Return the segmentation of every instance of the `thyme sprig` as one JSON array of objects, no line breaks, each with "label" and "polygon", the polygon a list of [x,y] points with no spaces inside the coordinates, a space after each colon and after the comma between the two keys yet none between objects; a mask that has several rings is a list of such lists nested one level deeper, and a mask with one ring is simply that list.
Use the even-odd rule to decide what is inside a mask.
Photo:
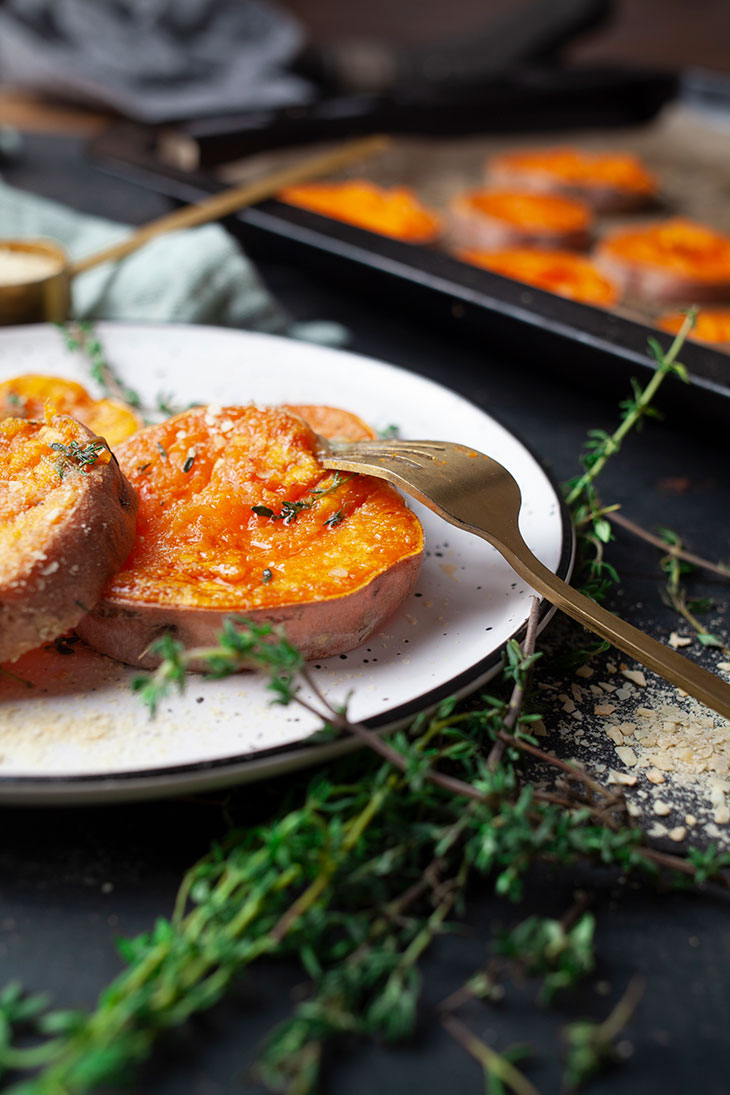
[{"label": "thyme sprig", "polygon": [[[326,487],[314,488],[304,498],[294,502],[287,500],[283,500],[280,512],[275,512],[269,507],[262,504],[251,505],[251,510],[258,515],[276,521],[282,520],[285,525],[292,525],[302,511],[311,509],[323,498],[335,492],[346,483],[354,478],[354,474],[344,475],[336,471],[330,484]],[[339,510],[324,522],[324,524],[333,527],[341,522],[344,518],[343,510]]]},{"label": "thyme sprig", "polygon": [[58,442],[52,442],[49,447],[61,456],[56,465],[57,472],[60,479],[64,479],[65,473],[70,469],[77,470],[88,476],[90,467],[95,465],[101,452],[107,449],[106,441],[99,439],[89,441],[84,445],[73,439],[68,445]]},{"label": "thyme sprig", "polygon": [[74,321],[67,324],[60,324],[66,347],[69,351],[82,353],[89,361],[91,375],[105,395],[112,398],[119,399],[135,409],[142,408],[142,401],[138,393],[128,386],[120,377],[108,360],[101,340],[96,333],[92,323],[84,321]]},{"label": "thyme sprig", "polygon": [[[706,857],[700,865],[648,848],[640,831],[623,827],[621,800],[584,773],[540,750],[530,738],[529,713],[518,719],[514,734],[502,729],[517,688],[524,694],[535,650],[516,647],[504,673],[507,695],[485,695],[469,710],[445,701],[431,718],[419,718],[411,734],[397,733],[386,743],[315,691],[315,701],[299,694],[295,673],[311,686],[301,659],[287,641],[268,630],[230,621],[219,645],[205,655],[217,676],[245,657],[268,667],[275,701],[323,705],[320,716],[332,727],[355,734],[371,748],[371,763],[358,760],[358,778],[342,768],[314,778],[300,807],[283,811],[265,826],[232,833],[185,876],[171,920],[160,920],[153,931],[120,945],[129,967],[107,988],[93,1013],[57,1019],[47,1013],[39,1027],[67,1026],[28,1051],[0,1046],[0,1065],[43,1069],[17,1089],[17,1095],[88,1092],[148,1056],[161,1032],[218,1001],[234,977],[264,954],[284,954],[300,961],[311,982],[311,994],[274,1035],[261,1056],[260,1073],[269,1083],[305,1093],[319,1091],[321,1062],[328,1043],[347,1034],[396,1040],[414,1029],[420,986],[416,963],[457,908],[472,875],[490,876],[496,893],[518,901],[531,866],[544,857],[567,864],[585,858],[653,878],[659,870],[721,879],[729,857]],[[522,963],[549,978],[553,991],[590,969],[591,932],[583,919],[580,929],[566,929],[556,950],[555,928],[533,923],[518,930]],[[518,757],[525,750],[575,776],[573,797],[554,803],[524,780]],[[168,637],[163,642],[164,663],[150,679],[148,701],[183,683],[187,653]],[[494,741],[499,734],[508,746],[497,771],[491,771],[478,741]],[[491,1059],[491,1066],[505,1080],[514,1074]]]},{"label": "thyme sprig", "polygon": [[[152,712],[171,689],[184,689],[188,665],[202,660],[214,677],[254,664],[267,673],[273,702],[302,705],[317,716],[329,735],[351,735],[367,748],[354,762],[346,758],[311,779],[303,795],[262,824],[230,832],[183,879],[172,914],[150,932],[119,944],[126,966],[89,1013],[50,1012],[41,998],[27,997],[15,986],[0,1001],[0,1068],[36,1072],[16,1088],[16,1095],[83,1095],[118,1078],[149,1055],[160,1034],[220,1000],[233,979],[263,955],[283,955],[300,964],[310,991],[272,1036],[259,1057],[259,1075],[269,1086],[298,1095],[320,1093],[327,1048],[345,1036],[397,1040],[415,1029],[420,991],[419,960],[462,909],[472,878],[488,879],[496,894],[519,902],[533,865],[545,860],[562,865],[586,860],[652,881],[728,886],[729,856],[713,847],[682,857],[653,848],[631,823],[623,797],[578,767],[542,749],[531,732],[537,718],[529,680],[538,665],[534,605],[523,644],[508,643],[501,679],[466,705],[451,699],[386,740],[348,716],[347,706],[330,702],[295,649],[279,633],[231,618],[212,646],[186,651],[168,635],[157,646],[161,666],[135,686]],[[560,921],[530,916],[495,941],[490,963],[439,1008],[442,1024],[482,1066],[488,1090],[535,1095],[525,1048],[497,1051],[473,1034],[455,1013],[465,999],[499,1000],[497,980],[513,967],[539,981],[546,1000],[576,984],[594,968],[595,952],[593,915],[581,902]],[[616,1057],[616,1040],[635,1008],[639,992],[632,988],[604,1022],[580,1021],[567,1026],[566,1084],[575,1088]],[[602,443],[594,435],[585,472],[568,491],[594,546],[609,543],[611,510],[595,494],[594,479],[630,427]],[[532,785],[528,764],[549,766],[564,779],[555,789]],[[633,410],[625,410],[624,423],[637,424],[650,413],[651,397],[634,389]],[[681,368],[658,360],[654,380]],[[20,1047],[15,1034],[36,1036],[35,1045]],[[596,576],[603,581],[610,572],[602,555]]]},{"label": "thyme sprig", "polygon": [[653,402],[660,387],[669,376],[676,376],[685,383],[689,381],[686,368],[676,359],[695,323],[696,309],[690,309],[677,335],[666,353],[656,339],[649,339],[648,345],[655,362],[654,372],[644,389],[632,378],[632,397],[620,404],[622,415],[618,426],[612,433],[599,429],[590,430],[581,460],[584,471],[564,484],[565,501],[571,510],[575,526],[581,534],[583,544],[591,553],[584,553],[582,590],[598,602],[604,599],[610,587],[620,580],[614,567],[605,557],[605,546],[614,538],[610,519],[617,509],[616,505],[604,505],[595,487],[595,482],[609,459],[619,451],[626,436],[633,430],[641,428],[645,419],[658,416]]},{"label": "thyme sprig", "polygon": [[648,339],[649,349],[655,361],[655,371],[643,390],[636,380],[632,381],[633,397],[621,403],[622,417],[618,427],[610,435],[606,431],[594,429],[589,431],[584,454],[581,461],[585,469],[583,474],[567,484],[566,502],[570,506],[576,505],[583,493],[587,492],[612,455],[618,452],[624,439],[632,429],[640,428],[645,418],[658,416],[653,402],[660,387],[669,375],[674,375],[687,384],[689,379],[686,368],[677,359],[680,352],[695,323],[697,309],[689,309],[680,329],[666,353],[655,338]]},{"label": "thyme sprig", "polygon": [[712,602],[706,598],[689,598],[683,582],[684,577],[695,569],[693,564],[686,559],[681,538],[672,529],[664,528],[660,530],[661,541],[666,547],[666,553],[660,560],[660,567],[667,577],[664,594],[667,602],[689,625],[694,631],[699,642],[704,646],[717,648],[730,657],[730,650],[721,637],[709,631],[698,618],[698,614],[709,611],[712,607]]},{"label": "thyme sprig", "polygon": [[574,1091],[585,1084],[592,1076],[601,1071],[607,1066],[619,1063],[622,1057],[620,1045],[616,1045],[616,1040],[631,1018],[644,993],[644,981],[636,976],[629,984],[626,991],[606,1018],[601,1023],[590,1020],[579,1020],[567,1025],[562,1032],[567,1045],[565,1072],[565,1081],[568,1091]]},{"label": "thyme sprig", "polygon": [[[71,322],[58,324],[68,351],[82,354],[88,363],[89,374],[106,397],[120,401],[144,415],[145,422],[174,416],[201,404],[196,401],[178,405],[169,393],[158,392],[153,405],[145,404],[140,394],[128,385],[110,362],[102,342],[92,322],[76,320]],[[16,401],[21,397],[15,396]]]}]

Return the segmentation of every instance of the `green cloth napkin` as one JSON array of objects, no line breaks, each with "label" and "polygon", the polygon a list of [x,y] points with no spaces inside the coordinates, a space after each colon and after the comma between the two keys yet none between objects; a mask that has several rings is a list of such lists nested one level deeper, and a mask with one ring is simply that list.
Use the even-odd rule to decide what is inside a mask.
[{"label": "green cloth napkin", "polygon": [[[77,319],[206,323],[233,326],[307,337],[307,324],[300,330],[291,328],[289,318],[264,285],[257,272],[231,236],[217,223],[160,236],[118,263],[107,263],[75,277],[72,288],[73,312]],[[130,227],[79,212],[0,182],[0,238],[52,238],[62,245],[72,259],[79,259],[129,236]]]}]

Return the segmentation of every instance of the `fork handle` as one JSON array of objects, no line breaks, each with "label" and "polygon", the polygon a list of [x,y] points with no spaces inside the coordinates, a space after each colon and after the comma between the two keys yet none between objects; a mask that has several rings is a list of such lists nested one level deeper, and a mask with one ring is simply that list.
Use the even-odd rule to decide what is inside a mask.
[{"label": "fork handle", "polygon": [[578,622],[630,656],[725,717],[730,719],[730,684],[625,621],[580,593],[557,576],[540,562],[521,538],[515,543],[498,543],[490,537],[490,542],[500,550],[515,571],[540,594]]}]

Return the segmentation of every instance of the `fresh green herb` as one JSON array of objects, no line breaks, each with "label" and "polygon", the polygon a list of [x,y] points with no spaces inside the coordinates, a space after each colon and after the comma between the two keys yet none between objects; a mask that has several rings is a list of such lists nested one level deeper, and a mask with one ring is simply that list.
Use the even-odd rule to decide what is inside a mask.
[{"label": "fresh green herb", "polygon": [[660,561],[660,567],[667,576],[665,591],[665,600],[690,626],[695,632],[698,640],[704,645],[721,649],[725,655],[730,656],[730,649],[726,646],[721,637],[709,631],[698,619],[698,615],[710,611],[713,603],[706,599],[689,599],[683,584],[684,577],[695,570],[694,564],[687,560],[680,537],[670,529],[663,528],[659,530],[661,540],[667,548],[667,552]]},{"label": "fresh green herb", "polygon": [[[258,515],[276,521],[281,520],[286,525],[291,525],[302,511],[311,509],[324,497],[333,493],[355,476],[354,475],[342,476],[340,472],[335,472],[332,483],[325,487],[313,488],[305,498],[297,502],[283,501],[279,513],[275,512],[269,507],[260,504],[251,506],[251,510]],[[331,518],[323,524],[328,524],[334,519]],[[342,517],[333,523],[338,524]]]},{"label": "fresh green herb", "polygon": [[195,407],[201,406],[200,401],[195,401],[182,405],[176,404],[172,393],[158,393],[155,403],[155,409],[158,415],[163,415],[167,417],[175,416]]},{"label": "fresh green herb", "polygon": [[401,429],[396,425],[390,424],[380,429],[377,430],[377,436],[381,439],[385,439],[398,438]]},{"label": "fresh green herb", "polygon": [[6,393],[6,402],[13,408],[17,408],[21,409],[24,408],[27,402],[27,397],[21,395],[16,392],[11,390]]},{"label": "fresh green herb", "polygon": [[61,455],[57,462],[56,467],[60,480],[64,478],[66,471],[74,469],[88,475],[89,468],[95,464],[101,452],[108,448],[103,440],[92,440],[83,445],[73,439],[68,445],[57,442],[51,443],[50,448]]},{"label": "fresh green herb", "polygon": [[[730,856],[713,848],[680,856],[655,849],[632,823],[621,794],[540,747],[533,733],[536,717],[530,677],[542,664],[535,646],[537,611],[535,600],[522,646],[513,640],[506,644],[502,676],[485,693],[460,704],[451,698],[386,739],[349,717],[347,707],[330,703],[303,659],[280,632],[231,618],[213,645],[187,651],[168,634],[154,646],[162,661],[155,672],[135,681],[135,688],[153,714],[170,689],[184,690],[188,665],[202,660],[216,678],[254,665],[268,674],[272,702],[299,705],[317,716],[327,736],[351,735],[368,748],[355,759],[346,758],[313,775],[304,793],[261,824],[235,829],[185,875],[172,916],[147,933],[119,944],[127,969],[113,981],[90,1014],[48,1012],[46,1002],[11,985],[0,1000],[0,1068],[39,1070],[18,1089],[24,1095],[83,1094],[116,1081],[150,1054],[159,1034],[214,1004],[251,963],[264,956],[285,956],[299,963],[310,989],[264,1046],[258,1064],[259,1077],[272,1088],[302,1095],[319,1093],[328,1048],[356,1035],[391,1042],[414,1031],[420,994],[419,961],[430,946],[462,911],[474,878],[488,879],[495,892],[518,903],[534,863],[569,864],[581,859],[650,881],[713,884],[728,890]],[[541,1000],[562,997],[595,967],[594,918],[581,900],[560,920],[529,916],[495,941],[488,967],[475,973],[439,1008],[442,1026],[481,1064],[488,1094],[537,1095],[525,1071],[529,1047],[493,1048],[469,1029],[456,1013],[463,1002],[480,997],[487,1007],[504,993],[506,974],[539,979]],[[635,982],[603,1022],[581,1020],[566,1025],[565,1083],[572,1090],[622,1055],[620,1036],[639,1002],[640,984]],[[572,503],[583,516],[580,532],[589,552],[610,542],[610,514],[595,494],[595,475],[621,439],[604,435],[583,475],[571,488]],[[555,790],[529,781],[532,763],[561,775]],[[632,424],[650,414],[649,400],[635,389]],[[597,581],[613,578],[605,560],[598,556]],[[262,506],[254,511],[283,521],[287,515]],[[18,1043],[27,1036],[36,1041],[28,1050]],[[672,371],[658,360],[656,376]]]},{"label": "fresh green herb", "polygon": [[345,515],[343,510],[340,509],[324,521],[323,525],[333,528],[344,520]]},{"label": "fresh green herb", "polygon": [[632,1016],[643,994],[644,988],[642,979],[636,978],[630,982],[626,991],[607,1018],[600,1023],[589,1020],[582,1020],[571,1023],[564,1028],[563,1034],[568,1047],[564,1075],[565,1085],[568,1091],[574,1091],[585,1084],[590,1078],[607,1067],[619,1063],[622,1058],[622,1047],[615,1041]]},{"label": "fresh green herb", "polygon": [[169,462],[169,456],[167,451],[161,442],[157,442],[157,448],[162,458],[165,462]]},{"label": "fresh green herb", "polygon": [[58,324],[64,336],[66,348],[71,351],[83,353],[89,359],[91,375],[106,396],[119,399],[135,409],[141,408],[142,402],[139,395],[122,381],[107,359],[100,339],[97,335],[92,324],[84,321],[76,321],[66,324]]},{"label": "fresh green herb", "polygon": [[[531,743],[528,716],[516,714],[515,697],[524,696],[535,653],[511,643],[506,680],[513,683],[511,694],[485,697],[468,710],[446,701],[431,718],[418,720],[411,736],[399,731],[387,742],[326,701],[295,649],[273,630],[230,619],[214,648],[185,651],[168,635],[158,644],[162,665],[137,687],[153,709],[171,687],[183,688],[188,661],[203,658],[217,677],[250,663],[267,667],[274,702],[297,702],[312,710],[312,702],[300,694],[297,679],[306,682],[324,722],[367,743],[371,755],[314,777],[300,806],[282,810],[267,826],[235,831],[184,878],[172,919],[158,921],[155,931],[120,944],[127,968],[104,993],[95,1012],[68,1017],[68,1029],[34,1046],[33,1066],[43,1063],[43,1071],[23,1086],[24,1095],[45,1095],[53,1091],[88,1092],[119,1077],[120,1069],[145,1059],[161,1031],[212,1005],[247,966],[264,955],[283,954],[299,959],[313,986],[309,997],[273,1035],[258,1062],[266,1083],[309,1092],[320,1091],[320,1069],[327,1043],[354,1034],[395,1041],[414,1030],[419,993],[418,960],[446,925],[474,876],[491,877],[495,891],[518,901],[531,865],[545,856],[566,864],[582,858],[652,877],[660,870],[679,876],[699,869],[679,857],[653,851],[639,831],[622,826],[623,806],[615,794],[576,769],[574,797],[561,801],[520,781],[520,756],[526,751],[567,768]],[[551,922],[525,924],[503,948],[511,955],[519,935],[521,964],[558,990],[592,968],[592,923],[584,916],[560,933]],[[531,1091],[509,1055],[473,1047],[498,1077],[515,1091]],[[500,768],[491,772],[477,743],[486,739],[506,745]],[[594,1060],[616,1028],[616,1021],[587,1038]],[[0,1065],[24,1067],[10,1040],[0,1047]],[[65,1022],[52,1012],[43,1016],[46,1027]],[[718,863],[708,859],[703,868],[715,880]],[[503,729],[509,713],[514,732]]]},{"label": "fresh green herb", "polygon": [[611,456],[619,451],[624,439],[632,429],[640,429],[646,418],[658,417],[653,402],[662,383],[670,376],[675,376],[688,383],[687,371],[677,358],[695,322],[696,311],[690,309],[679,332],[666,353],[655,339],[649,339],[649,348],[655,362],[655,371],[643,390],[636,380],[632,380],[632,398],[621,403],[622,418],[614,433],[596,429],[590,430],[581,461],[585,472],[564,484],[566,502],[571,508],[575,526],[581,534],[583,546],[590,549],[590,554],[584,553],[581,587],[587,595],[598,601],[603,600],[609,588],[620,580],[616,570],[605,558],[605,547],[613,537],[611,517],[618,507],[603,504],[595,489],[595,481]]},{"label": "fresh green herb", "polygon": [[502,936],[498,943],[497,953],[511,961],[526,976],[542,975],[543,983],[539,998],[541,1003],[550,1003],[557,992],[572,987],[594,969],[595,961],[593,946],[595,927],[595,919],[591,913],[585,912],[571,925],[565,925],[563,921],[533,916],[522,922],[518,926]]}]

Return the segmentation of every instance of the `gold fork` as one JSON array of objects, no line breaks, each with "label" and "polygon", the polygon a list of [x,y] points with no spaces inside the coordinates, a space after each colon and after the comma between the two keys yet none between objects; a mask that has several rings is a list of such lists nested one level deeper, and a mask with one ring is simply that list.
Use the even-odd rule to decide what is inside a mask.
[{"label": "gold fork", "polygon": [[323,441],[319,457],[326,468],[368,474],[388,480],[453,525],[483,538],[495,547],[523,579],[542,596],[599,636],[725,717],[730,719],[730,685],[579,593],[542,564],[525,543],[518,526],[521,498],[520,488],[511,473],[497,461],[472,448],[454,442],[379,440],[354,442]]}]

